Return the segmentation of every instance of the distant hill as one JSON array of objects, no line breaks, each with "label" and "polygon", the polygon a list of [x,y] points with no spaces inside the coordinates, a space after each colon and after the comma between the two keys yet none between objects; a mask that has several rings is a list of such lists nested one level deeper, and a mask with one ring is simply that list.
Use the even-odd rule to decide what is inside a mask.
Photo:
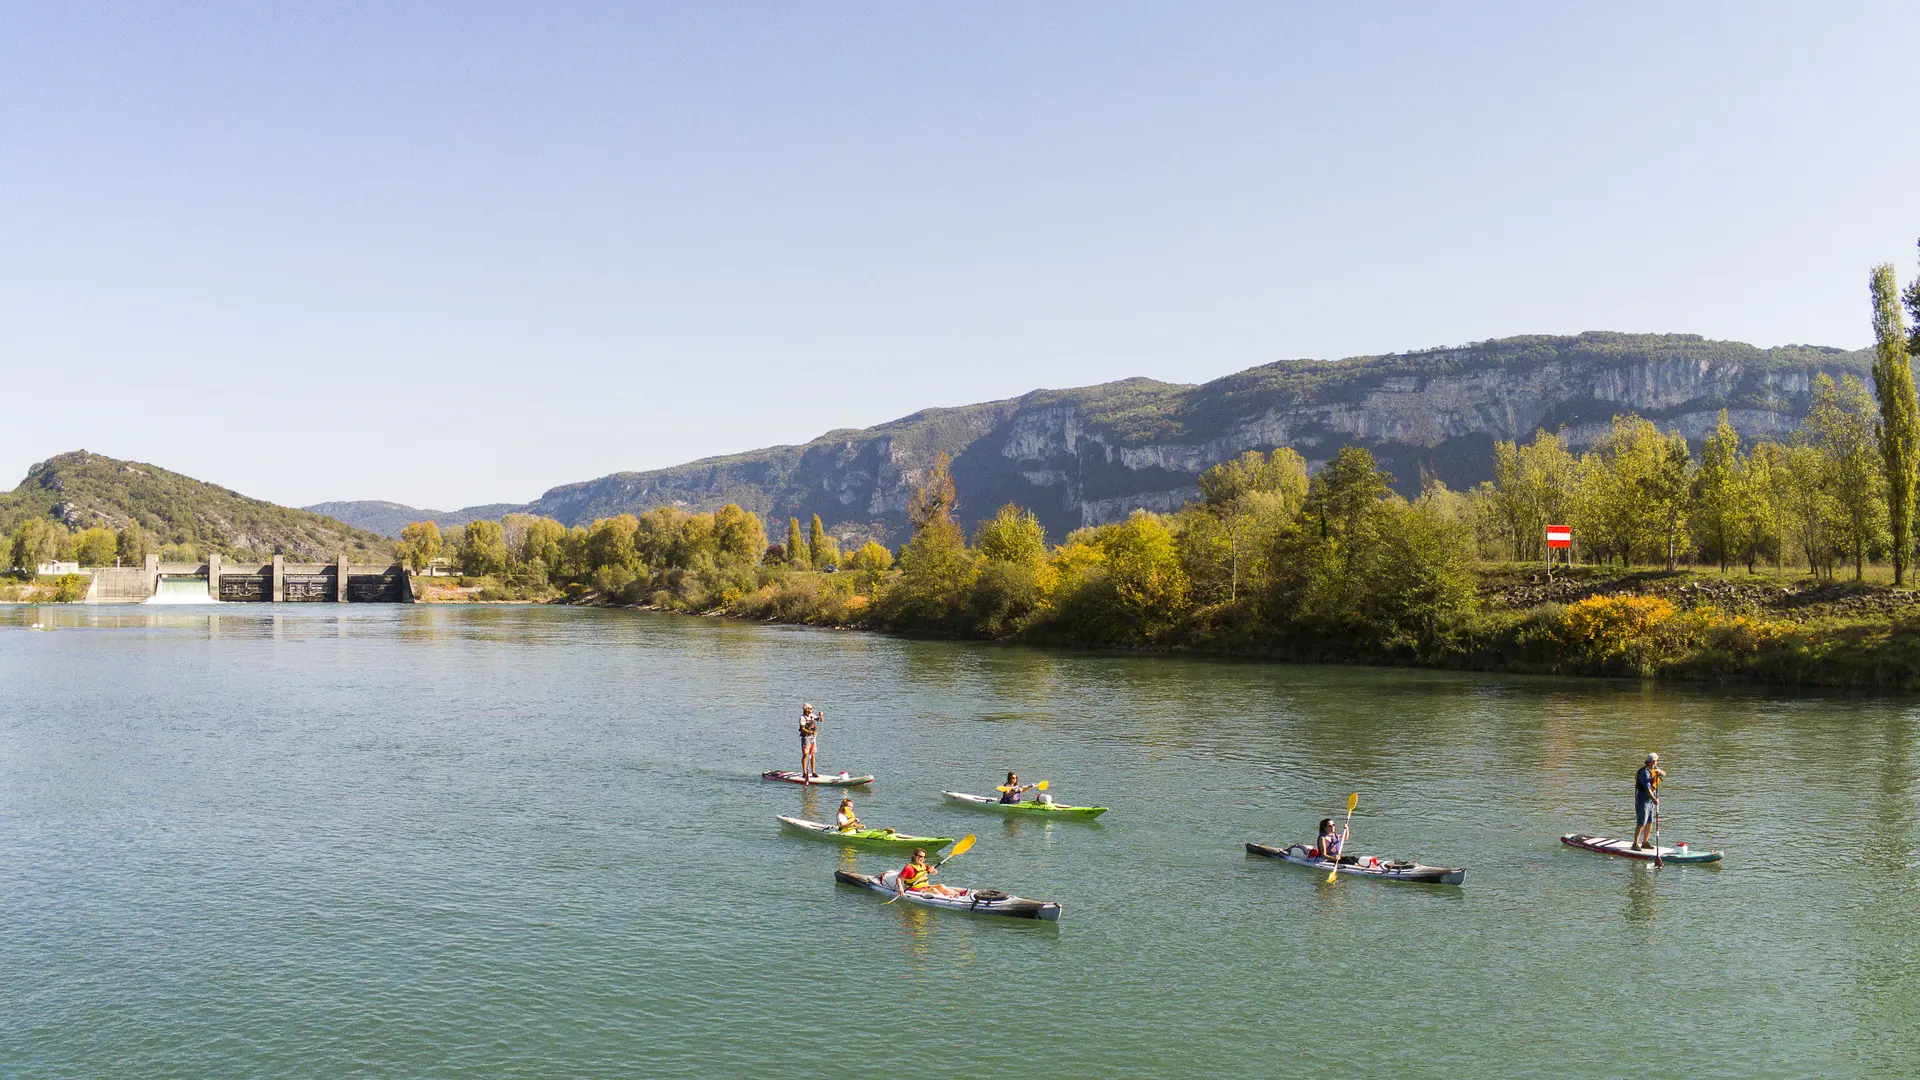
[{"label": "distant hill", "polygon": [[329,561],[342,554],[363,561],[384,561],[392,557],[392,544],[385,538],[326,516],[250,498],[224,488],[144,463],[118,460],[82,450],[63,454],[33,466],[15,490],[0,497],[0,530],[11,531],[29,517],[52,518],[76,530],[101,524],[116,529],[136,521],[162,544],[191,544],[203,554],[216,550],[224,555],[267,558],[277,553],[305,561]]},{"label": "distant hill", "polygon": [[1137,507],[1166,511],[1193,497],[1199,472],[1244,451],[1293,446],[1316,466],[1348,442],[1369,448],[1395,475],[1403,493],[1415,493],[1426,473],[1460,489],[1489,478],[1494,441],[1529,438],[1536,429],[1561,430],[1576,447],[1590,445],[1619,413],[1635,412],[1698,441],[1724,407],[1744,437],[1781,436],[1797,427],[1809,409],[1811,379],[1818,373],[1868,375],[1869,352],[1812,346],[1757,347],[1695,336],[1590,332],[1575,336],[1526,336],[1392,355],[1273,362],[1194,387],[1136,378],[1077,389],[1035,391],[1014,399],[925,411],[868,429],[832,431],[802,446],[780,446],[556,487],[524,509],[574,524],[665,504],[706,511],[733,501],[775,522],[818,514],[836,532],[903,538],[907,492],[941,449],[952,454],[963,519],[971,526],[1009,500],[1033,509],[1055,539],[1074,528],[1119,519]]},{"label": "distant hill", "polygon": [[411,507],[404,504],[384,501],[336,501],[311,505],[303,508],[308,511],[333,517],[352,526],[398,540],[401,531],[409,524],[420,521],[433,521],[444,531],[459,528],[474,520],[494,520],[511,513],[527,511],[527,504],[485,504],[449,512]]}]

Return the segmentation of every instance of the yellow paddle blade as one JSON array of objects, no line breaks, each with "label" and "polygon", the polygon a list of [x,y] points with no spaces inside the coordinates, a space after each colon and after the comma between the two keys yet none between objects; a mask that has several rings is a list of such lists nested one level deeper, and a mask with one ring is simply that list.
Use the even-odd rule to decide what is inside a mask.
[{"label": "yellow paddle blade", "polygon": [[948,860],[957,856],[968,850],[975,844],[977,837],[973,834],[968,834],[955,844],[947,856]]},{"label": "yellow paddle blade", "polygon": [[1035,789],[1044,791],[1047,790],[1050,784],[1050,780],[1043,780],[1034,785]]},{"label": "yellow paddle blade", "polygon": [[1350,794],[1347,802],[1348,812],[1351,814],[1357,806],[1359,796],[1357,792]]},{"label": "yellow paddle blade", "polygon": [[1331,870],[1327,879],[1326,879],[1328,883],[1332,883],[1336,881],[1337,873],[1337,866],[1332,872]]},{"label": "yellow paddle blade", "polygon": [[999,785],[994,790],[1004,793],[1014,789],[1008,785]]}]

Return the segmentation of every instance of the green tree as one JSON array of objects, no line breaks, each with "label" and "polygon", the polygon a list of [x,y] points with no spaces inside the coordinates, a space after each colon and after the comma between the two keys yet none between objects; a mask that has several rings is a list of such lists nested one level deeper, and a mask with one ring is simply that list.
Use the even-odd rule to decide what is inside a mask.
[{"label": "green tree", "polygon": [[933,462],[926,475],[911,491],[906,512],[909,524],[917,530],[936,520],[950,520],[958,508],[957,490],[951,471],[951,462],[947,451],[941,450],[936,453]]},{"label": "green tree", "polygon": [[[832,563],[837,563],[837,549],[832,540],[827,534],[820,517],[817,513],[811,516],[808,538],[808,551],[811,564],[817,569],[824,569]],[[830,548],[835,558],[829,559]]]},{"label": "green tree", "polygon": [[1682,508],[1685,473],[1675,468],[1673,440],[1661,434],[1652,423],[1634,414],[1616,416],[1610,429],[1581,460],[1580,478],[1574,503],[1574,528],[1589,550],[1604,561],[1617,554],[1624,566],[1632,565],[1634,553],[1657,550],[1667,542],[1670,521]]},{"label": "green tree", "polygon": [[526,565],[538,565],[543,567],[550,576],[560,569],[562,558],[562,547],[567,535],[567,528],[556,520],[546,517],[537,517],[524,525],[516,555],[519,561]]},{"label": "green tree", "polygon": [[957,632],[965,626],[970,606],[970,591],[979,572],[979,560],[966,547],[964,534],[951,515],[957,505],[947,454],[937,453],[933,467],[909,495],[908,514],[917,531],[900,553],[900,579],[883,597],[890,620],[906,628]]},{"label": "green tree", "polygon": [[1884,541],[1887,517],[1884,473],[1874,426],[1874,401],[1859,378],[1847,374],[1838,385],[1824,372],[1813,380],[1814,403],[1804,427],[1825,457],[1825,488],[1840,511],[1838,539],[1855,564],[1856,580],[1862,580],[1867,555]]},{"label": "green tree", "polygon": [[1710,558],[1716,559],[1723,574],[1737,555],[1742,524],[1748,516],[1747,503],[1750,493],[1747,481],[1747,462],[1741,453],[1739,436],[1730,423],[1727,411],[1723,409],[1719,413],[1715,433],[1703,442],[1700,466],[1694,477],[1692,526],[1698,549]]},{"label": "green tree", "polygon": [[1137,508],[1126,521],[1101,528],[1096,539],[1106,556],[1109,577],[1117,604],[1116,614],[1127,640],[1138,642],[1153,641],[1176,625],[1186,609],[1190,583],[1181,565],[1171,533],[1159,516]]},{"label": "green tree", "polygon": [[[1264,539],[1269,540],[1292,521],[1305,502],[1310,486],[1305,459],[1294,449],[1283,446],[1265,455],[1253,450],[1204,471],[1196,483],[1201,496],[1199,508],[1206,516],[1186,515],[1181,546],[1190,579],[1196,572],[1204,579],[1225,578],[1225,600],[1237,604],[1248,563]],[[1218,584],[1208,590],[1218,596]]]},{"label": "green tree", "polygon": [[1831,469],[1827,455],[1819,448],[1800,438],[1794,444],[1784,449],[1777,461],[1774,473],[1776,499],[1782,516],[1783,532],[1800,551],[1812,575],[1832,579],[1833,561],[1842,512],[1830,491],[1829,476]]},{"label": "green tree", "polygon": [[1883,264],[1873,269],[1869,282],[1876,346],[1872,377],[1880,411],[1876,433],[1883,465],[1895,585],[1903,584],[1913,544],[1912,531],[1914,489],[1920,458],[1920,399],[1916,398],[1906,330],[1902,321],[1898,284],[1893,265]]},{"label": "green tree", "polygon": [[69,534],[64,524],[44,518],[30,518],[23,522],[14,534],[11,546],[11,565],[22,570],[33,571],[39,564],[56,560]]},{"label": "green tree", "polygon": [[470,575],[486,575],[504,573],[509,565],[509,555],[503,527],[499,521],[475,520],[465,526],[460,546],[459,556],[462,573]]},{"label": "green tree", "polygon": [[119,530],[116,539],[117,555],[122,564],[128,566],[143,566],[147,557],[154,550],[151,536],[136,522],[130,522]]},{"label": "green tree", "polygon": [[1378,467],[1372,455],[1363,448],[1345,445],[1325,468],[1312,479],[1303,509],[1304,515],[1314,522],[1322,538],[1333,541],[1339,547],[1342,541],[1356,539],[1361,535],[1361,525],[1367,513],[1390,491],[1391,477]]},{"label": "green tree", "polygon": [[1376,541],[1367,548],[1369,557],[1364,575],[1363,614],[1387,648],[1416,648],[1436,641],[1446,625],[1472,612],[1477,602],[1477,581],[1473,567],[1471,526],[1461,518],[1445,513],[1441,500],[1424,498],[1411,506],[1396,499],[1380,502],[1372,512],[1377,522],[1369,531]]},{"label": "green tree", "polygon": [[1044,528],[1032,512],[1008,503],[975,530],[974,547],[983,560],[971,596],[971,616],[976,632],[989,637],[1002,637],[1021,629],[1040,604],[1038,574],[1047,554]]},{"label": "green tree", "polygon": [[753,565],[763,557],[767,547],[765,528],[758,517],[735,504],[728,504],[715,512],[713,534],[716,561],[723,565]]},{"label": "green tree", "polygon": [[804,540],[798,518],[790,517],[784,550],[788,564],[795,569],[803,570],[811,568],[811,559],[809,550]]},{"label": "green tree", "polygon": [[1783,560],[1786,544],[1785,446],[1769,441],[1757,443],[1747,460],[1746,493],[1742,503],[1743,512],[1737,526],[1736,551],[1752,574],[1757,560],[1772,555],[1777,572]]},{"label": "green tree", "polygon": [[412,523],[403,528],[398,549],[399,559],[416,572],[425,570],[444,550],[444,540],[436,522],[430,520]]},{"label": "green tree", "polygon": [[74,559],[84,567],[96,567],[112,565],[118,550],[118,538],[113,530],[98,525],[78,531],[72,538]]},{"label": "green tree", "polygon": [[1544,537],[1546,525],[1570,525],[1572,504],[1580,474],[1579,461],[1567,450],[1559,436],[1540,429],[1529,444],[1520,445],[1510,441],[1496,442],[1494,460],[1493,509],[1510,540],[1512,559],[1538,562],[1545,557]]},{"label": "green tree", "polygon": [[1045,559],[1047,550],[1044,528],[1033,512],[1008,502],[992,517],[977,527],[974,537],[974,548],[988,560],[1036,567]]}]

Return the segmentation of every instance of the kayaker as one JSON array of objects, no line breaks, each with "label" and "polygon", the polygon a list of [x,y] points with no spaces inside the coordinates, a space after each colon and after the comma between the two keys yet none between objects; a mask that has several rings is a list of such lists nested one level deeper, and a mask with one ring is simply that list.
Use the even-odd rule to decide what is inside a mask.
[{"label": "kayaker", "polygon": [[1657,790],[1662,779],[1666,774],[1659,766],[1658,753],[1649,753],[1635,777],[1635,792],[1636,830],[1631,848],[1642,849],[1650,846],[1650,835],[1655,826],[1660,804]]},{"label": "kayaker", "polygon": [[1007,775],[1006,783],[1003,788],[1000,800],[1000,804],[1016,804],[1020,802],[1022,794],[1034,785],[1021,785],[1016,773],[1010,771]]},{"label": "kayaker", "polygon": [[854,811],[850,797],[844,797],[836,815],[836,825],[838,830],[842,832],[850,832],[864,828]]},{"label": "kayaker", "polygon": [[896,891],[902,893],[912,891],[947,897],[961,897],[965,895],[965,891],[931,883],[931,877],[938,872],[938,868],[928,864],[926,849],[916,848],[909,863],[899,871],[896,880]]},{"label": "kayaker", "polygon": [[1334,819],[1326,818],[1319,823],[1319,834],[1316,841],[1315,853],[1323,858],[1337,859],[1344,845],[1344,837],[1336,827]]},{"label": "kayaker", "polygon": [[804,703],[799,726],[799,732],[802,759],[800,771],[803,777],[817,775],[816,760],[816,738],[818,731],[818,717],[810,703]]}]

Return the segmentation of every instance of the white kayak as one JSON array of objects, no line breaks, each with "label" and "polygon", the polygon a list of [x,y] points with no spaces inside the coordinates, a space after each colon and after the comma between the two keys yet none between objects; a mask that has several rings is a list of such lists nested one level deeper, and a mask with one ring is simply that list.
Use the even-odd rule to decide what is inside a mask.
[{"label": "white kayak", "polygon": [[1061,909],[1058,903],[1035,901],[992,890],[961,890],[960,896],[944,896],[925,891],[909,891],[903,894],[897,892],[895,885],[897,871],[890,871],[881,876],[835,870],[836,882],[860,887],[919,905],[977,914],[1049,921],[1058,921]]},{"label": "white kayak", "polygon": [[[1432,884],[1461,885],[1464,881],[1465,869],[1426,866],[1409,860],[1385,860],[1371,856],[1342,856],[1338,870],[1341,876],[1356,876],[1370,879]],[[1250,854],[1277,859],[1331,873],[1335,864],[1300,843],[1283,848],[1247,842],[1246,849]]]}]

